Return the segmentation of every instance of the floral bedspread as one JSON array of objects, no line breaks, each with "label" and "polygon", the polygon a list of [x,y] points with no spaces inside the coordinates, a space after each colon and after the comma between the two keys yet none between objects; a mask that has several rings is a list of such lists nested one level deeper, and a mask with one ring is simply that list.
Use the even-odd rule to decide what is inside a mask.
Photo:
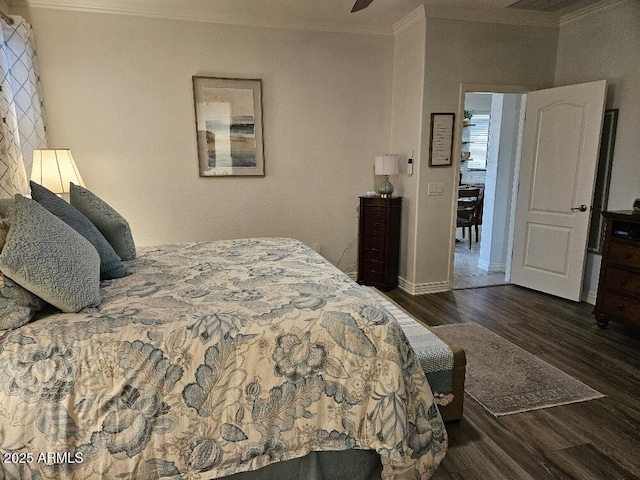
[{"label": "floral bedspread", "polygon": [[68,479],[111,478],[160,479],[213,479],[304,455],[313,450],[370,449],[380,453],[384,479],[427,479],[445,454],[447,442],[446,432],[422,370],[395,319],[378,302],[374,293],[356,284],[304,244],[290,239],[270,238],[159,246],[143,250],[137,259],[129,263],[133,275],[103,283],[101,306],[76,314],[53,314],[0,336],[0,478],[11,479]]}]

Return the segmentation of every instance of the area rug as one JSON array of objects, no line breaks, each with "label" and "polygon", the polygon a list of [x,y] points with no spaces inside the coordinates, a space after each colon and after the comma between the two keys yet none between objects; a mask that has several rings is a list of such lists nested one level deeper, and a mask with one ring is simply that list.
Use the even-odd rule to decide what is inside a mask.
[{"label": "area rug", "polygon": [[496,417],[528,411],[601,398],[605,396],[579,381],[477,323],[461,323],[431,327],[465,350],[467,357],[467,365],[465,391]]}]

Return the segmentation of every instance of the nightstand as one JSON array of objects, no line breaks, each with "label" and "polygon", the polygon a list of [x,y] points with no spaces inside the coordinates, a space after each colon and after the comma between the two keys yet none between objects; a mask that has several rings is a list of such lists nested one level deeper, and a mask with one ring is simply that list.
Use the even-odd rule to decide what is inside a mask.
[{"label": "nightstand", "polygon": [[398,287],[400,234],[400,225],[402,197],[383,198],[362,196],[360,200],[359,225],[358,276],[358,284],[373,286],[385,291]]}]

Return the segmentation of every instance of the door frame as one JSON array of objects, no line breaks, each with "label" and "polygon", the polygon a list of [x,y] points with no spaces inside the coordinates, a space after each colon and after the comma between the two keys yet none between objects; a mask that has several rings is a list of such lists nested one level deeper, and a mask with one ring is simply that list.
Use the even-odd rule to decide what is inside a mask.
[{"label": "door frame", "polygon": [[[449,259],[450,257],[448,276],[449,291],[453,290],[453,284],[455,249],[455,242],[457,226],[457,202],[459,186],[459,178],[461,166],[462,136],[465,98],[465,94],[469,92],[484,92],[514,94],[525,94],[539,89],[539,86],[529,85],[472,84],[460,83],[459,96],[454,138],[453,158],[455,159],[453,176],[452,193],[451,229],[449,247]],[[522,137],[524,129],[524,117],[526,110],[526,97],[521,107],[518,130],[516,153],[514,168],[514,181],[512,187],[512,194],[517,194],[519,182],[521,149],[522,145]],[[508,235],[507,254],[505,274],[505,280],[509,283],[511,276],[511,267],[515,226],[516,200],[513,200],[510,207],[510,225]]]}]

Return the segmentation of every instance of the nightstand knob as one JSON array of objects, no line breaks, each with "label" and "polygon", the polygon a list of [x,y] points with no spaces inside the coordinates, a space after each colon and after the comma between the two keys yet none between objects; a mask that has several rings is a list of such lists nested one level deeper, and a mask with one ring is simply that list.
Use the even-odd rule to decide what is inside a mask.
[{"label": "nightstand knob", "polygon": [[626,259],[630,259],[634,256],[630,253],[625,253],[624,258]]},{"label": "nightstand knob", "polygon": [[628,281],[627,279],[621,279],[619,283],[623,286],[627,285]]},{"label": "nightstand knob", "polygon": [[617,307],[619,310],[624,310],[625,306],[626,305],[620,304],[618,304]]}]

